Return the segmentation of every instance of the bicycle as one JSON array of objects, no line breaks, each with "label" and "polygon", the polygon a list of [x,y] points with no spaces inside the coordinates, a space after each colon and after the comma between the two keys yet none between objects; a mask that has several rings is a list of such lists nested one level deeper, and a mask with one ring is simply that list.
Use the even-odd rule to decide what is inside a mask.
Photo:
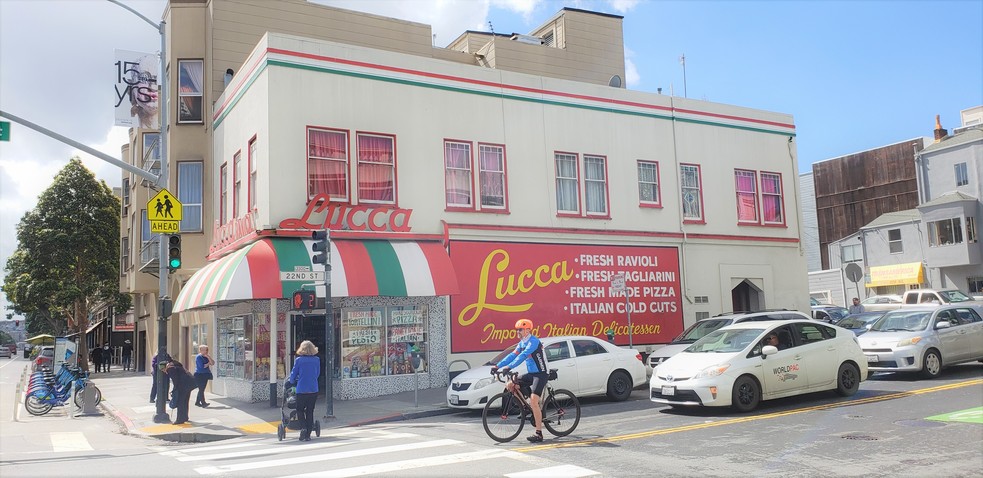
[{"label": "bicycle", "polygon": [[[486,404],[482,412],[482,424],[489,437],[498,442],[505,443],[514,439],[521,433],[528,416],[531,423],[533,419],[532,410],[522,386],[516,386],[514,392],[510,392],[507,387],[504,391],[493,396]],[[569,390],[555,389],[548,382],[541,400],[543,425],[549,432],[558,437],[567,436],[575,430],[581,418],[581,409],[578,398]],[[505,378],[515,383],[519,374],[511,371],[505,372],[494,371],[493,374],[499,382],[506,383]],[[549,369],[549,381],[557,379],[557,369]]]},{"label": "bicycle", "polygon": [[101,399],[101,391],[93,384],[88,381],[88,373],[63,363],[57,375],[45,368],[31,375],[25,394],[25,408],[33,415],[43,415],[49,412],[53,407],[66,405],[71,398],[71,389],[74,381],[75,387],[74,402],[77,408],[82,408],[83,389],[90,387],[94,390],[94,401],[97,406]]}]

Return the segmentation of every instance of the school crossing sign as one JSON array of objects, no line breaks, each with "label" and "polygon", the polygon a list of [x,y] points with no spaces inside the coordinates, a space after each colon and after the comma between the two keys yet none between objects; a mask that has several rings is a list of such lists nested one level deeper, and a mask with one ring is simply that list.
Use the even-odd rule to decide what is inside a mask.
[{"label": "school crossing sign", "polygon": [[182,203],[166,189],[162,189],[147,202],[147,212],[151,233],[177,234],[181,231],[179,225],[182,218]]}]

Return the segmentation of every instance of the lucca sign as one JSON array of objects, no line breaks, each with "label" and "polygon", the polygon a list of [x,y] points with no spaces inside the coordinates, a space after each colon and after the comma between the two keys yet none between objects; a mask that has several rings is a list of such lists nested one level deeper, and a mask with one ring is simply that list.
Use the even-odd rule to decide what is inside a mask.
[{"label": "lucca sign", "polygon": [[382,206],[354,205],[331,203],[326,195],[319,194],[310,201],[304,214],[301,218],[289,218],[280,222],[279,229],[299,229],[318,230],[322,229],[383,232],[410,232],[410,227],[409,223],[412,210]]}]

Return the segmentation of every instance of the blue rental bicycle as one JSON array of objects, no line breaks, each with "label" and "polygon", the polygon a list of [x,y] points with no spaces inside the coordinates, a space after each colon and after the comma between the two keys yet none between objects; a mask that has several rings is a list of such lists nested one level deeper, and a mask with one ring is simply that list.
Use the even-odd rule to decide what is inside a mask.
[{"label": "blue rental bicycle", "polygon": [[[80,409],[83,405],[83,391],[90,386],[94,391],[94,398],[96,406],[101,400],[101,392],[95,385],[88,381],[88,373],[78,368],[63,363],[57,374],[45,368],[32,374],[25,395],[25,407],[30,414],[38,416],[46,414],[56,406],[65,406],[72,397],[75,405]],[[75,387],[74,397],[71,396],[73,383]]]}]

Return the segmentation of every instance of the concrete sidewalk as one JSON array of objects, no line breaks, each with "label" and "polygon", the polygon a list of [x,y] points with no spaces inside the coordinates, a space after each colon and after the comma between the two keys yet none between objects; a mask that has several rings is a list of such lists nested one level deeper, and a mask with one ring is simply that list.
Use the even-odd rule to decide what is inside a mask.
[{"label": "concrete sidewalk", "polygon": [[[277,435],[277,425],[281,423],[281,407],[270,407],[269,402],[247,403],[208,393],[205,398],[211,405],[205,409],[191,404],[189,412],[190,423],[179,425],[153,423],[153,418],[156,414],[156,405],[149,402],[149,392],[152,384],[150,375],[118,371],[105,374],[95,374],[91,379],[102,392],[101,407],[125,426],[129,434],[180,442],[202,442],[219,440],[254,434],[266,434]],[[319,420],[322,429],[345,427],[403,420],[460,412],[446,406],[445,387],[421,390],[402,393],[368,399],[350,400],[333,400],[333,417],[325,417],[326,405],[323,396],[318,399],[315,418]],[[287,439],[297,439],[299,431],[287,430]],[[177,411],[166,408],[171,422]],[[290,409],[285,410],[289,417]]]}]

